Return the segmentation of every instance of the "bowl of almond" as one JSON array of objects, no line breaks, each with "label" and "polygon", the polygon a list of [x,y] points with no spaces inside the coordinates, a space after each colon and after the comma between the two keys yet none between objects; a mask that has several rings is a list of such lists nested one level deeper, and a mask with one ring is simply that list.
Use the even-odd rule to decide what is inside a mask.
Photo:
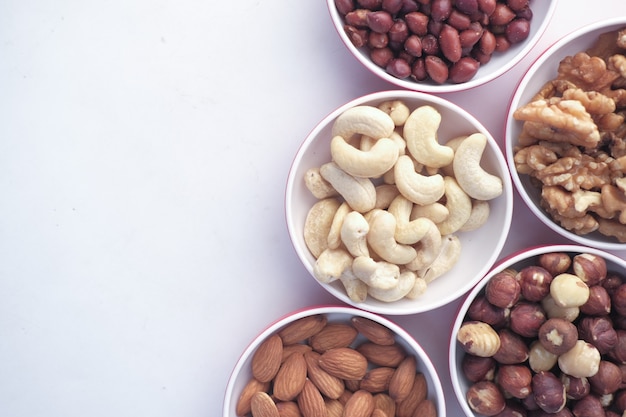
[{"label": "bowl of almond", "polygon": [[223,417],[323,416],[410,416],[441,417],[446,416],[444,394],[438,374],[428,356],[415,339],[395,323],[375,314],[344,306],[317,306],[303,309],[287,315],[271,324],[251,342],[239,359],[228,382],[224,400]]},{"label": "bowl of almond", "polygon": [[622,415],[626,410],[626,390],[622,381],[622,371],[626,358],[626,260],[600,249],[572,244],[542,246],[525,249],[504,259],[470,292],[460,307],[451,332],[449,353],[450,373],[455,394],[466,416],[521,415],[597,416]]},{"label": "bowl of almond", "polygon": [[625,250],[626,246],[626,126],[623,119],[626,108],[626,18],[619,17],[590,24],[571,32],[553,45],[533,63],[519,84],[511,101],[506,123],[505,153],[514,184],[524,202],[538,219],[558,234],[578,244],[609,250]]}]

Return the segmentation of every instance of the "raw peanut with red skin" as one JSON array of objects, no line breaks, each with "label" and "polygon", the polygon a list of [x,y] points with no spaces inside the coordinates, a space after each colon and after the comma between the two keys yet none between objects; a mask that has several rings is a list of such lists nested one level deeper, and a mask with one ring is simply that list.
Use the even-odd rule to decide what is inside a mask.
[{"label": "raw peanut with red skin", "polygon": [[420,36],[414,35],[410,35],[407,39],[404,44],[404,48],[406,52],[413,56],[418,57],[422,55],[423,50]]},{"label": "raw peanut with red skin", "polygon": [[367,24],[370,29],[375,32],[382,33],[386,33],[390,30],[394,23],[392,16],[388,12],[384,11],[375,11],[367,14]]},{"label": "raw peanut with red skin", "polygon": [[449,71],[447,66],[444,61],[440,58],[434,55],[430,55],[425,58],[425,63],[426,71],[429,76],[434,82],[439,84],[443,84],[448,78]]},{"label": "raw peanut with red skin", "polygon": [[348,13],[354,10],[355,6],[353,0],[335,0],[335,5],[339,13],[343,16],[344,16]]},{"label": "raw peanut with red skin", "polygon": [[428,27],[429,17],[423,13],[419,12],[412,12],[405,15],[405,21],[407,25],[409,30],[413,33],[419,36],[425,36],[428,32]]},{"label": "raw peanut with red skin", "polygon": [[528,0],[507,0],[507,4],[510,9],[515,11],[519,11],[523,9],[528,6]]},{"label": "raw peanut with red skin", "polygon": [[523,19],[519,18],[514,20],[507,24],[506,28],[505,35],[508,41],[513,44],[521,42],[527,38],[530,33],[530,23],[527,19]]},{"label": "raw peanut with red skin", "polygon": [[505,4],[501,3],[497,3],[494,12],[490,16],[490,24],[497,26],[505,25],[514,19],[516,15],[514,11],[513,11]]},{"label": "raw peanut with red skin", "polygon": [[[470,17],[466,14],[460,12],[456,9],[453,9],[449,17],[448,18],[447,23],[459,31],[463,30],[468,29],[472,21]],[[458,0],[457,2],[457,8],[458,6]]]},{"label": "raw peanut with red skin", "polygon": [[390,48],[385,47],[385,48],[374,49],[370,51],[370,57],[375,64],[382,67],[386,67],[392,59],[393,59],[394,55]]},{"label": "raw peanut with red skin", "polygon": [[393,15],[401,11],[403,4],[403,0],[382,0],[382,6],[381,4],[382,9],[388,12]]},{"label": "raw peanut with red skin", "polygon": [[478,0],[478,6],[480,10],[488,16],[492,14],[495,10],[496,6],[496,0]]},{"label": "raw peanut with red skin", "polygon": [[458,61],[461,57],[462,51],[461,44],[458,31],[450,25],[444,24],[441,29],[439,36],[439,45],[441,50],[443,54],[450,62],[454,63]]},{"label": "raw peanut with red skin", "polygon": [[345,17],[345,21],[346,25],[351,26],[358,28],[364,29],[368,27],[367,22],[367,15],[370,13],[369,10],[363,9],[357,9],[353,11],[348,13],[347,13]]},{"label": "raw peanut with red skin", "polygon": [[368,36],[366,29],[360,29],[355,26],[347,25],[344,28],[346,34],[350,39],[353,44],[358,48],[365,46],[367,44]]},{"label": "raw peanut with red skin", "polygon": [[412,66],[411,71],[411,77],[418,81],[425,80],[428,76],[427,72],[426,72],[424,59],[420,58],[416,59]]},{"label": "raw peanut with red skin", "polygon": [[455,5],[456,8],[463,13],[467,15],[471,15],[475,13],[479,10],[479,4],[478,0],[456,0]]},{"label": "raw peanut with red skin", "polygon": [[394,58],[388,63],[386,67],[386,71],[392,75],[397,78],[402,79],[409,77],[411,73],[411,68],[409,64],[406,60],[398,58]]},{"label": "raw peanut with red skin", "polygon": [[453,64],[449,71],[450,81],[454,83],[462,83],[470,81],[476,74],[478,70],[480,65],[478,61],[470,57],[461,57],[457,62]]},{"label": "raw peanut with red skin", "polygon": [[388,35],[385,33],[370,32],[368,36],[367,45],[370,49],[377,49],[386,47],[389,43]]},{"label": "raw peanut with red skin", "polygon": [[409,35],[409,30],[407,24],[402,20],[395,20],[388,32],[389,39],[393,42],[397,42],[398,44],[402,44],[406,39]]},{"label": "raw peanut with red skin", "polygon": [[452,0],[433,0],[431,4],[431,18],[435,21],[443,21],[447,19],[452,11]]},{"label": "raw peanut with red skin", "polygon": [[357,3],[360,7],[371,10],[379,10],[382,6],[382,0],[357,0]]}]

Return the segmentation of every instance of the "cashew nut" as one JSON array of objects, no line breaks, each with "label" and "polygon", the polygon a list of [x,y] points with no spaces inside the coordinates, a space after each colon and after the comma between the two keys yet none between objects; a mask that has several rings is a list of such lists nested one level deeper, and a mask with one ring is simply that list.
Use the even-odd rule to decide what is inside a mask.
[{"label": "cashew nut", "polygon": [[344,218],[341,230],[341,240],[346,248],[350,253],[354,257],[362,256],[369,257],[369,250],[367,244],[367,236],[370,227],[368,222],[362,214],[355,211],[350,211]]},{"label": "cashew nut", "polygon": [[427,232],[432,222],[425,218],[418,218],[414,220],[410,220],[413,203],[400,194],[392,201],[388,208],[388,212],[394,215],[396,219],[396,228],[394,236],[397,242],[400,243],[410,245],[414,244],[422,239]]},{"label": "cashew nut", "polygon": [[[388,139],[390,139],[394,141],[398,147],[398,155],[402,155],[406,154],[406,143],[404,139],[398,132],[394,130]],[[367,136],[362,136],[359,145],[359,149],[362,151],[369,151],[374,145],[378,140]]]},{"label": "cashew nut", "polygon": [[317,259],[313,267],[313,274],[317,280],[323,283],[329,283],[339,279],[343,272],[352,265],[353,258],[344,248],[340,248],[336,249],[327,249],[323,251]]},{"label": "cashew nut", "polygon": [[399,191],[395,185],[391,184],[383,184],[376,186],[376,201],[375,208],[380,209],[387,209],[393,200],[395,198],[399,195]]},{"label": "cashew nut", "polygon": [[445,204],[449,211],[449,216],[442,222],[438,224],[441,235],[445,235],[453,233],[457,231],[469,220],[472,209],[472,202],[470,198],[459,185],[455,178],[448,176],[444,178],[445,186],[445,194],[446,202]]},{"label": "cashew nut", "polygon": [[410,219],[413,220],[417,218],[423,217],[427,218],[431,220],[435,223],[439,223],[443,221],[447,218],[449,214],[449,210],[445,205],[437,202],[431,204],[425,205],[419,205],[415,204],[412,209]]},{"label": "cashew nut", "polygon": [[427,176],[419,174],[415,169],[412,159],[406,155],[401,155],[398,159],[394,167],[394,173],[395,183],[401,194],[414,203],[421,205],[425,205],[433,203],[440,199],[444,194],[445,189],[443,177],[439,174]]},{"label": "cashew nut", "polygon": [[400,269],[398,265],[383,261],[376,261],[369,257],[360,256],[355,258],[352,262],[352,273],[370,287],[378,288],[383,290],[387,290],[395,287],[398,283],[400,275]]},{"label": "cashew nut", "polygon": [[353,302],[360,303],[365,301],[367,297],[367,293],[368,287],[364,282],[354,275],[351,268],[347,268],[344,272],[339,278],[348,296]]},{"label": "cashew nut", "polygon": [[364,213],[373,209],[376,203],[376,192],[375,187],[371,180],[367,178],[362,178],[351,176],[341,169],[338,165],[333,162],[329,162],[320,166],[320,173],[324,179],[330,183],[345,200],[350,206],[354,210]]},{"label": "cashew nut", "polygon": [[415,246],[416,250],[416,256],[412,261],[405,265],[408,269],[416,271],[421,270],[432,264],[435,260],[441,251],[442,245],[442,236],[436,224],[427,218],[423,218],[423,222],[428,222],[429,226],[425,234]]},{"label": "cashew nut", "polygon": [[380,138],[376,142],[369,150],[363,151],[347,143],[342,136],[336,136],[332,138],[330,146],[332,159],[339,167],[349,174],[356,177],[375,178],[380,176],[392,168],[398,158],[399,152],[398,146],[392,139],[386,138]]},{"label": "cashew nut", "polygon": [[[459,145],[468,135],[461,135],[463,136],[458,136],[451,139],[446,142],[445,146],[452,148],[455,153]],[[440,173],[443,175],[454,176],[453,165],[453,159],[449,164],[445,166],[440,168]]]},{"label": "cashew nut", "polygon": [[402,126],[410,114],[410,110],[408,106],[401,100],[389,100],[382,103],[377,107],[386,113],[391,117],[394,122],[396,126]]},{"label": "cashew nut", "polygon": [[486,171],[481,167],[480,162],[487,143],[487,137],[481,133],[475,133],[470,135],[458,145],[453,162],[453,168],[456,179],[463,190],[471,197],[480,200],[490,200],[500,195],[503,191],[503,184],[501,178]]},{"label": "cashew nut", "polygon": [[405,296],[406,298],[411,299],[411,300],[416,299],[421,296],[425,293],[427,288],[427,284],[425,280],[423,278],[419,277],[416,274],[415,282],[412,288]]},{"label": "cashew nut", "polygon": [[458,231],[465,232],[475,230],[479,228],[487,222],[490,212],[490,206],[488,201],[484,200],[473,200],[471,213],[469,218],[463,226]]},{"label": "cashew nut", "polygon": [[395,126],[393,119],[388,114],[374,106],[362,105],[360,106],[355,106],[346,110],[335,119],[331,131],[332,136],[340,136],[348,140],[355,134],[360,134],[369,136],[375,139],[384,138],[388,138],[394,130]]},{"label": "cashew nut", "polygon": [[343,202],[336,211],[331,224],[327,238],[328,242],[328,248],[337,249],[341,244],[341,231],[344,220],[347,214],[352,210],[349,205],[345,202]]},{"label": "cashew nut", "polygon": [[308,170],[305,174],[304,179],[305,185],[314,197],[318,199],[324,199],[330,197],[337,196],[338,194],[336,190],[325,180],[321,177],[319,167],[315,167]]},{"label": "cashew nut", "polygon": [[407,147],[412,156],[418,161],[427,166],[437,168],[445,166],[449,164],[453,161],[454,155],[453,149],[447,146],[439,144],[437,134],[441,121],[441,114],[432,106],[424,105],[413,110],[405,122],[403,129],[403,136],[407,143]]},{"label": "cashew nut", "polygon": [[319,257],[322,252],[328,247],[328,237],[332,222],[335,214],[341,204],[339,200],[335,198],[327,198],[316,202],[309,210],[306,217],[303,231],[305,244],[315,258]]},{"label": "cashew nut", "polygon": [[418,272],[418,276],[423,278],[428,283],[439,277],[449,271],[457,262],[460,257],[461,251],[461,243],[459,239],[456,235],[448,235],[443,238],[442,248],[439,254],[432,264],[431,264],[425,269]]},{"label": "cashew nut", "polygon": [[376,210],[372,215],[370,221],[370,229],[367,236],[367,240],[373,251],[386,261],[396,264],[402,265],[407,263],[414,259],[417,254],[415,249],[411,246],[400,244],[395,240],[396,219],[390,212],[383,210]]},{"label": "cashew nut", "polygon": [[401,299],[411,292],[415,285],[416,279],[416,274],[412,271],[407,270],[400,273],[397,284],[396,286],[390,289],[382,289],[370,286],[368,289],[368,294],[379,301],[388,302],[393,302]]}]

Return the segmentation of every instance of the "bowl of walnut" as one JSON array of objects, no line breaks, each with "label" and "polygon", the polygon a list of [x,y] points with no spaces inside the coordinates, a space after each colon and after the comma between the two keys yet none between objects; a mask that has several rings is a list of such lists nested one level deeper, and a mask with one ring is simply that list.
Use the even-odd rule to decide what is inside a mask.
[{"label": "bowl of walnut", "polygon": [[403,315],[429,311],[459,298],[485,275],[498,258],[509,231],[513,206],[513,189],[505,159],[493,137],[473,116],[448,100],[421,92],[404,90],[380,91],[356,98],[335,109],[316,125],[304,140],[294,158],[288,175],[285,197],[285,213],[290,239],[299,258],[312,277],[327,291],[342,301],[355,307],[380,314]]},{"label": "bowl of walnut", "polygon": [[507,118],[505,150],[513,181],[523,200],[534,214],[551,229],[576,243],[608,250],[626,250],[626,125],[624,121],[626,106],[626,18],[621,17],[588,25],[569,34],[550,47],[530,68],[521,81],[512,99]]},{"label": "bowl of walnut", "polygon": [[227,385],[224,402],[223,417],[312,416],[409,416],[446,417],[444,394],[437,371],[425,352],[415,339],[395,323],[381,316],[346,306],[312,306],[290,313],[272,323],[255,338],[245,350],[235,366]]},{"label": "bowl of walnut", "polygon": [[483,84],[500,76],[517,64],[537,43],[549,23],[556,7],[556,0],[460,0],[453,1],[381,0],[327,0],[331,18],[339,37],[353,56],[372,73],[397,86],[412,90],[434,93],[444,93],[466,90]]},{"label": "bowl of walnut", "polygon": [[600,249],[576,245],[550,245],[526,249],[503,260],[470,292],[460,308],[451,333],[449,356],[451,379],[456,396],[467,416],[517,415],[522,416],[621,416],[626,410],[626,386],[621,379],[626,359],[626,261]]}]

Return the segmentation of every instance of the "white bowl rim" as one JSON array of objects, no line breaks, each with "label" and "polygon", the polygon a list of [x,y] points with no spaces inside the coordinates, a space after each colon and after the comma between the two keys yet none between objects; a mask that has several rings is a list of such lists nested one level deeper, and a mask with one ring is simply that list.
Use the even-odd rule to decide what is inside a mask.
[{"label": "white bowl rim", "polygon": [[376,306],[366,303],[356,303],[349,298],[345,292],[336,291],[314,278],[312,269],[304,259],[306,259],[306,248],[298,247],[292,238],[290,239],[295,252],[312,279],[333,295],[349,305],[376,313],[390,315],[403,315],[416,314],[432,310],[448,304],[457,299],[470,289],[489,271],[498,258],[503,249],[510,230],[513,213],[513,189],[510,172],[507,167],[503,152],[491,134],[482,123],[466,110],[458,105],[444,98],[420,91],[410,90],[386,90],[367,94],[351,100],[335,109],[322,119],[309,133],[299,147],[293,159],[288,175],[285,193],[285,213],[287,226],[290,237],[294,234],[295,227],[289,214],[292,209],[292,193],[295,181],[299,180],[294,173],[307,148],[319,133],[329,123],[345,110],[360,104],[392,98],[407,98],[427,101],[434,104],[452,109],[480,129],[487,137],[489,143],[495,145],[494,153],[498,160],[498,164],[505,168],[505,174],[502,178],[503,184],[503,195],[507,202],[507,209],[503,228],[496,245],[487,261],[472,280],[468,280],[464,285],[450,292],[448,296],[439,298],[427,305],[418,302],[414,302],[414,308],[400,311],[394,307],[395,303],[387,303]]},{"label": "white bowl rim", "polygon": [[457,362],[457,352],[461,353],[456,340],[456,334],[461,325],[469,307],[472,301],[484,288],[487,283],[495,273],[504,269],[508,268],[517,263],[541,254],[557,252],[580,253],[588,253],[601,256],[606,260],[622,266],[626,269],[626,261],[618,256],[599,248],[576,244],[548,244],[527,247],[514,252],[499,261],[491,270],[488,274],[484,276],[466,296],[458,308],[452,327],[449,340],[449,354],[448,359],[450,376],[453,388],[457,401],[460,405],[465,413],[469,417],[476,417],[479,415],[472,411],[465,399],[465,393],[460,385],[460,380],[462,376],[456,366]]},{"label": "white bowl rim", "polygon": [[547,10],[546,15],[537,29],[536,35],[534,40],[525,44],[512,59],[509,60],[498,69],[493,71],[486,76],[479,78],[475,78],[464,83],[456,84],[445,83],[441,85],[422,83],[405,79],[400,79],[391,75],[368,59],[364,55],[361,51],[352,44],[346,33],[338,28],[334,23],[335,19],[341,19],[334,4],[334,0],[327,0],[327,7],[333,21],[333,26],[344,44],[353,56],[372,73],[377,75],[382,79],[397,86],[411,90],[432,93],[450,93],[469,90],[494,80],[498,78],[507,72],[525,58],[528,54],[536,45],[544,34],[546,29],[554,15],[557,6],[558,0],[551,0]]},{"label": "white bowl rim", "polygon": [[603,28],[622,24],[626,25],[626,17],[622,16],[614,18],[600,20],[583,26],[570,32],[549,46],[529,67],[521,78],[509,103],[506,118],[504,149],[510,174],[515,187],[527,206],[539,220],[553,231],[578,244],[595,247],[606,250],[626,250],[626,243],[600,241],[574,233],[562,227],[554,221],[532,201],[516,170],[513,155],[513,148],[510,136],[510,127],[513,122],[512,115],[515,110],[512,105],[518,102],[526,87],[535,74],[551,56],[553,52],[558,50],[570,42],[586,34]]},{"label": "white bowl rim", "polygon": [[387,327],[399,337],[403,339],[415,352],[420,366],[429,376],[434,388],[434,396],[439,416],[446,416],[446,403],[443,388],[439,374],[429,356],[413,336],[397,324],[381,315],[349,306],[327,304],[301,308],[286,314],[272,322],[249,343],[238,359],[230,376],[225,391],[223,406],[223,417],[236,417],[229,414],[233,401],[237,400],[234,396],[235,382],[247,360],[261,342],[287,324],[301,318],[318,314],[343,314],[364,317],[379,323]]}]

